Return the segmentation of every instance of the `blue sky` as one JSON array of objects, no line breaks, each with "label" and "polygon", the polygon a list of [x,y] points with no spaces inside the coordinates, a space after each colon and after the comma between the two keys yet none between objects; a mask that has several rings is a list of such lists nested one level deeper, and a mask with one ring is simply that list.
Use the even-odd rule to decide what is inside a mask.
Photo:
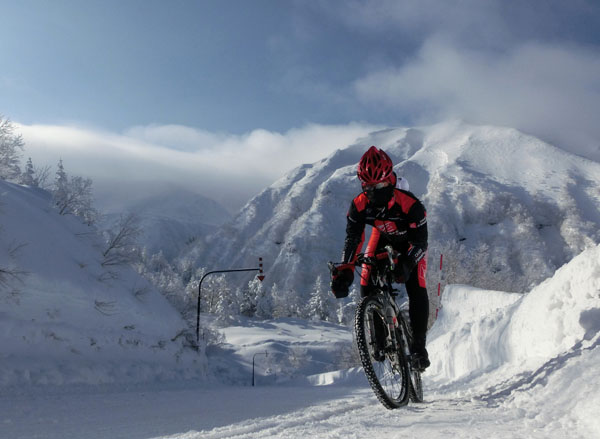
[{"label": "blue sky", "polygon": [[[51,160],[51,154],[72,157],[78,171],[104,178],[85,166],[82,158],[60,150],[61,136],[45,136],[42,130],[51,128],[65,136],[84,131],[96,139],[86,147],[104,149],[107,137],[146,142],[150,147],[212,151],[234,140],[241,149],[256,130],[264,130],[272,137],[280,137],[280,148],[290,148],[301,132],[318,126],[327,134],[314,146],[324,155],[339,145],[331,136],[339,136],[339,127],[349,126],[352,135],[380,126],[426,124],[457,117],[470,122],[513,126],[586,156],[600,158],[600,34],[600,2],[577,0],[458,0],[286,1],[282,0],[164,1],[142,0],[112,1],[24,1],[4,3],[0,17],[2,64],[0,71],[0,113],[23,125],[27,147],[36,160]],[[266,170],[252,190],[273,180],[278,174]],[[284,160],[278,168],[279,175],[297,163]],[[40,145],[38,138],[56,139]],[[308,152],[306,162],[315,156]]]}]

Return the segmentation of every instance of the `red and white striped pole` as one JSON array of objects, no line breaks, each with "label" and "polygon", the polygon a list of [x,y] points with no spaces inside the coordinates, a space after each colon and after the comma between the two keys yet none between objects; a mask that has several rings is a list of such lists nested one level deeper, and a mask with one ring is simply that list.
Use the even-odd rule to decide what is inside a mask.
[{"label": "red and white striped pole", "polygon": [[263,281],[265,277],[263,273],[263,266],[262,257],[259,257],[259,274],[257,275],[258,279],[262,282]]},{"label": "red and white striped pole", "polygon": [[436,312],[436,320],[438,317],[439,309],[441,302],[441,286],[442,272],[443,258],[443,254],[440,254],[440,263],[439,267],[440,271],[440,279],[438,283],[438,287],[437,296],[438,296]]}]

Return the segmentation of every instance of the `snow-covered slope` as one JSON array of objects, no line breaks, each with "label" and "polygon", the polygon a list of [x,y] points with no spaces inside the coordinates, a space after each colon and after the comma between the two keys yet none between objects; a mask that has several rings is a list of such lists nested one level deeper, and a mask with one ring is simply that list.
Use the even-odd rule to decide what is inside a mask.
[{"label": "snow-covered slope", "polygon": [[204,357],[186,347],[185,330],[186,324],[174,308],[148,283],[128,267],[102,267],[102,243],[96,231],[72,216],[60,216],[51,206],[51,200],[46,192],[0,181],[0,268],[5,271],[0,284],[0,386],[57,385],[68,383],[92,384],[118,382],[135,382],[203,375],[207,361]]},{"label": "snow-covered slope", "polygon": [[217,202],[185,189],[177,187],[158,190],[155,195],[127,203],[122,203],[118,208],[112,207],[111,212],[104,216],[101,227],[107,229],[115,226],[123,214],[134,212],[139,219],[139,225],[142,232],[138,239],[140,246],[145,247],[150,254],[161,252],[167,259],[171,259],[182,252],[192,243],[213,232],[215,228],[229,221],[232,215]]},{"label": "snow-covered slope", "polygon": [[[376,132],[316,163],[299,167],[252,199],[229,224],[191,252],[203,266],[224,268],[255,265],[257,256],[264,257],[267,281],[287,289],[308,290],[319,273],[327,278],[326,261],[339,259],[345,234],[345,216],[351,199],[361,190],[356,175],[356,163],[369,145],[378,145],[391,155],[399,175],[407,177],[412,191],[423,201],[428,210],[430,234],[430,262],[437,261],[440,253],[445,253],[446,277],[449,282],[474,284],[483,287],[522,292],[544,279],[588,245],[600,242],[600,164],[572,155],[514,129],[483,126],[472,126],[457,121],[428,127],[390,129]],[[437,278],[431,278],[429,284],[437,284]]]},{"label": "snow-covered slope", "polygon": [[595,246],[583,252],[549,278],[524,295],[482,290],[456,284],[445,289],[440,316],[429,335],[432,365],[427,374],[430,385],[444,391],[458,391],[465,397],[472,397],[530,419],[547,428],[577,426],[577,436],[594,437],[600,432],[597,410],[600,405],[600,372],[597,365],[600,360],[600,246]]}]

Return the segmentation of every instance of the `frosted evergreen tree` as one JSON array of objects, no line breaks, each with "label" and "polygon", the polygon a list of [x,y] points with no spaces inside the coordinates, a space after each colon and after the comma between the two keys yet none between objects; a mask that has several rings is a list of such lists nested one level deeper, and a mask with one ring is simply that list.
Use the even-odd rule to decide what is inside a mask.
[{"label": "frosted evergreen tree", "polygon": [[0,115],[0,179],[17,182],[19,179],[21,172],[19,164],[20,162],[20,156],[24,146],[24,143],[21,135],[14,134],[14,126],[10,120]]},{"label": "frosted evergreen tree", "polygon": [[262,282],[257,278],[256,278],[249,282],[249,286],[250,294],[255,297],[255,302],[256,306],[255,317],[262,319],[270,319],[273,315],[273,304],[271,295],[264,286]]},{"label": "frosted evergreen tree", "polygon": [[298,293],[293,289],[281,290],[277,284],[273,284],[271,292],[273,299],[273,317],[277,318],[286,317],[302,317],[304,314],[304,309],[306,308],[306,304],[302,301]]},{"label": "frosted evergreen tree", "polygon": [[26,185],[32,187],[37,187],[38,185],[35,176],[35,170],[33,166],[32,159],[29,157],[26,163],[25,170],[21,176],[21,184]]},{"label": "frosted evergreen tree", "polygon": [[231,291],[223,290],[218,298],[215,311],[217,323],[224,325],[228,325],[234,320],[234,316],[237,315],[239,310],[237,310],[231,296]]},{"label": "frosted evergreen tree", "polygon": [[287,294],[282,291],[276,283],[274,283],[271,288],[271,294],[273,302],[273,317],[276,318],[289,317],[291,313],[290,312],[290,304],[288,300]]},{"label": "frosted evergreen tree", "polygon": [[93,208],[92,181],[91,179],[77,176],[69,178],[65,170],[61,159],[58,165],[53,194],[54,203],[61,215],[73,214],[82,218],[89,224],[93,224],[97,218],[98,212]]},{"label": "frosted evergreen tree", "polygon": [[61,158],[58,163],[53,192],[54,202],[58,206],[67,198],[68,194],[68,177],[65,170],[63,163]]},{"label": "frosted evergreen tree", "polygon": [[332,304],[329,291],[324,287],[321,275],[318,275],[310,295],[310,299],[308,303],[308,310],[307,314],[309,319],[313,320],[332,321],[332,315],[331,310]]},{"label": "frosted evergreen tree", "polygon": [[[239,288],[238,289],[236,294],[238,298],[240,306],[240,314],[247,317],[253,317],[256,312],[256,294],[251,289],[249,285],[248,287],[243,289]],[[257,278],[256,280],[260,282]]]}]

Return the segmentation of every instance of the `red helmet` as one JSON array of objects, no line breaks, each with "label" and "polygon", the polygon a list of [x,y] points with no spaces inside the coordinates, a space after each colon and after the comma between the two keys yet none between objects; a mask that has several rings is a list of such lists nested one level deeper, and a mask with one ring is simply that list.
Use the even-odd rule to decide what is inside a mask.
[{"label": "red helmet", "polygon": [[358,165],[357,174],[358,177],[364,185],[373,185],[384,182],[388,182],[392,183],[394,179],[393,164],[388,155],[382,150],[372,145],[367,152],[362,157]]}]

